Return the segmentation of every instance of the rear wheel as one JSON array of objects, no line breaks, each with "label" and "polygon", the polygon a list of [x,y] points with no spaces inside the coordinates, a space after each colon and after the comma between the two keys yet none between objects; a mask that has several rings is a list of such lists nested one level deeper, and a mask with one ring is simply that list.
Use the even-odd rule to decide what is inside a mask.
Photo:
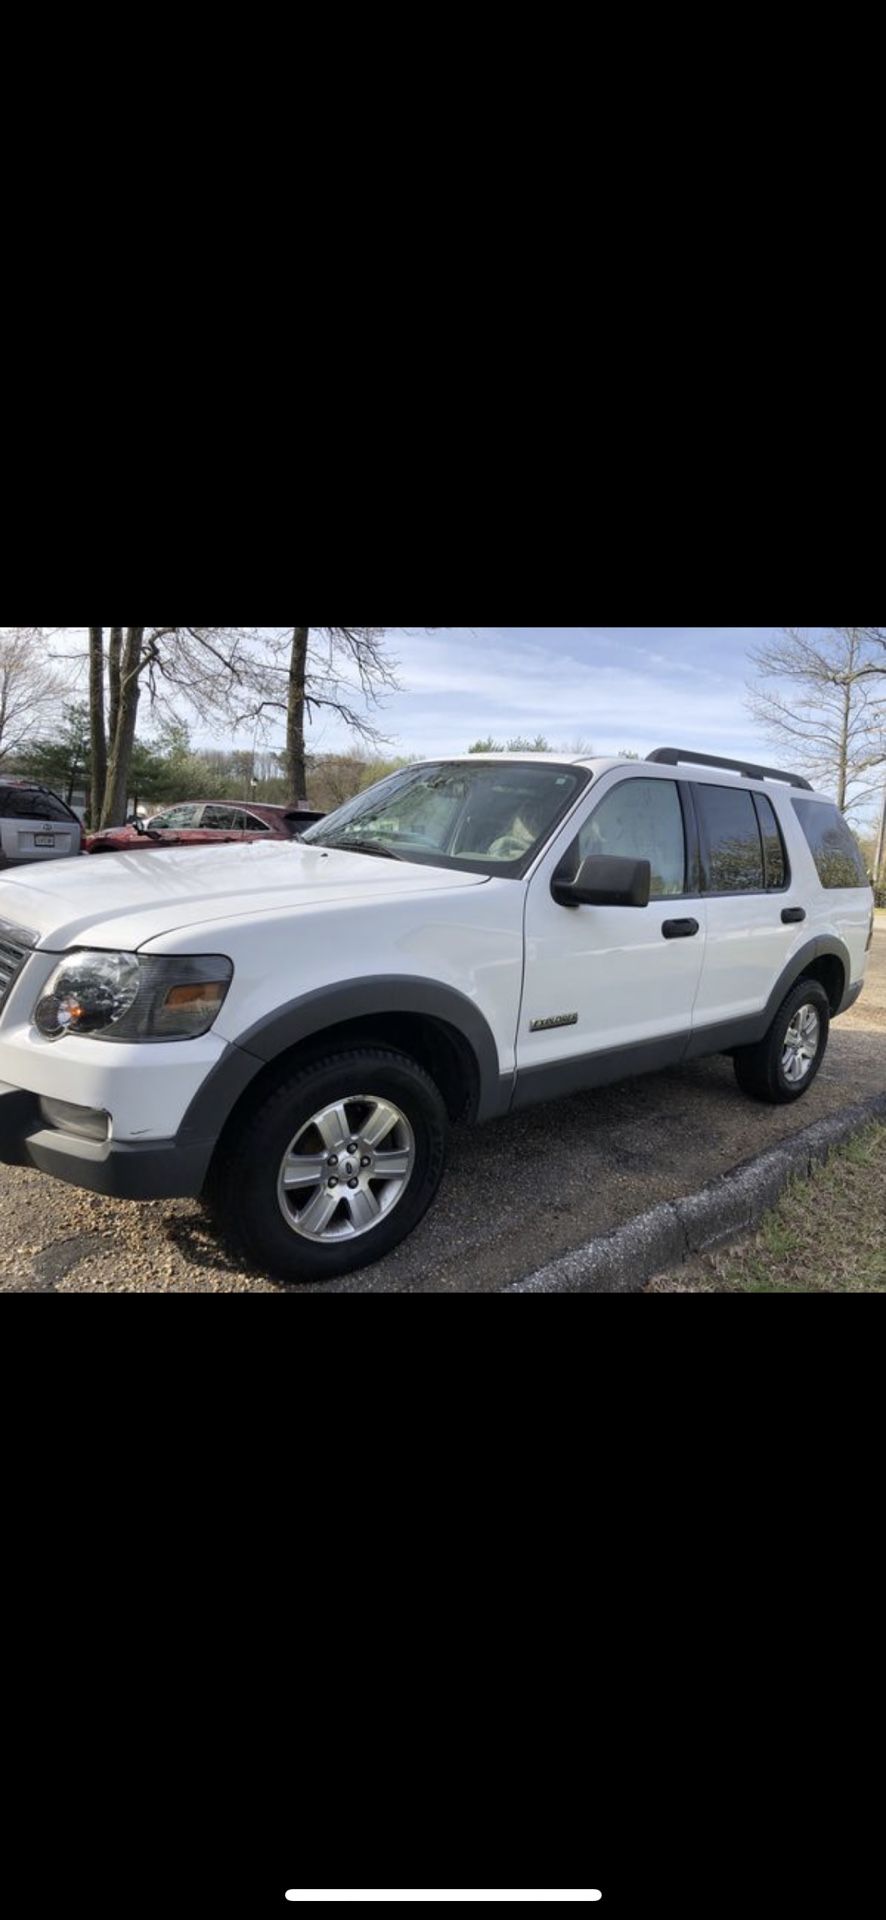
[{"label": "rear wheel", "polygon": [[785,998],[764,1038],[755,1046],[737,1049],[734,1055],[734,1067],[739,1086],[750,1096],[775,1104],[789,1104],[808,1091],[822,1064],[829,1036],[830,1007],[827,995],[818,981],[805,980],[798,983]]},{"label": "rear wheel", "polygon": [[413,1230],[434,1198],[443,1173],[448,1133],[448,1116],[437,1086],[416,1062],[390,1049],[363,1048],[331,1056],[291,1074],[234,1132],[221,1151],[211,1176],[206,1199],[223,1233],[238,1240],[253,1261],[281,1280],[328,1279],[383,1258]]}]

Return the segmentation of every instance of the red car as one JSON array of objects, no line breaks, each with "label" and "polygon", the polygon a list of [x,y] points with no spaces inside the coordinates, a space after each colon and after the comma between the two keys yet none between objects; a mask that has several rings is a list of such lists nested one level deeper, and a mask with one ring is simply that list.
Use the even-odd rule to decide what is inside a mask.
[{"label": "red car", "polygon": [[86,836],[84,851],[91,854],[194,844],[258,841],[268,837],[289,839],[324,817],[323,813],[305,807],[279,806],[251,803],[190,802],[174,806],[143,822],[133,822]]}]

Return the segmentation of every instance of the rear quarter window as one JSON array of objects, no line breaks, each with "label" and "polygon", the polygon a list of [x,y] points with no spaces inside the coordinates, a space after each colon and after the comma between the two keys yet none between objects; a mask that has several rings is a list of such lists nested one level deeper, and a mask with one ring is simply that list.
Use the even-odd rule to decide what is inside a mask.
[{"label": "rear quarter window", "polygon": [[61,800],[53,795],[26,789],[12,789],[6,791],[5,804],[0,796],[0,809],[7,817],[25,820],[47,820],[72,822],[73,817],[70,811]]},{"label": "rear quarter window", "polygon": [[836,805],[817,801],[794,800],[793,805],[813,858],[822,887],[829,890],[864,887],[868,889],[870,884],[860,850],[843,816]]}]

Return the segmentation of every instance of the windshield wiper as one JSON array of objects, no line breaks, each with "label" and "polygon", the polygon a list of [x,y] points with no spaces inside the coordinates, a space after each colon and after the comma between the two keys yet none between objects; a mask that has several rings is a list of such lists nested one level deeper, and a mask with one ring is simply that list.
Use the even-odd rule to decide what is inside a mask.
[{"label": "windshield wiper", "polygon": [[333,850],[351,851],[402,861],[407,857],[376,841],[356,839],[344,839],[319,843],[315,842],[309,844],[322,844]]}]

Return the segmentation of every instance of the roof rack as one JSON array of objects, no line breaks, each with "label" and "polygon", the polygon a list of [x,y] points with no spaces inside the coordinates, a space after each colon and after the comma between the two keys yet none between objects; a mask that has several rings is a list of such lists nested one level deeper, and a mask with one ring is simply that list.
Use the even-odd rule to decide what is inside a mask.
[{"label": "roof rack", "polygon": [[811,782],[798,774],[714,755],[669,747],[663,747],[647,755],[648,762],[677,766],[684,763],[728,770],[742,774],[746,778],[758,780],[775,780],[806,791],[813,791]]}]

